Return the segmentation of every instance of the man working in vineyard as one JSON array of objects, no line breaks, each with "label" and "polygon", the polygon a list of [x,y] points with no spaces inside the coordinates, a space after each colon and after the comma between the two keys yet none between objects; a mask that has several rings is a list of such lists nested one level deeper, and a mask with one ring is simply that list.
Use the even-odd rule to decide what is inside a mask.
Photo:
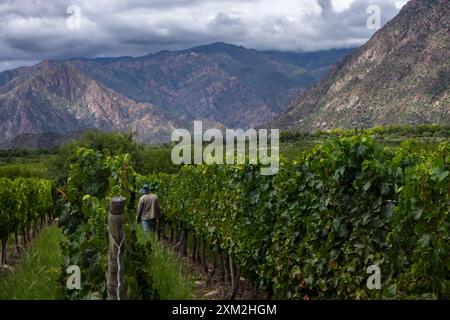
[{"label": "man working in vineyard", "polygon": [[139,200],[137,211],[137,222],[140,223],[142,222],[143,229],[145,232],[154,231],[155,229],[157,220],[160,216],[160,207],[158,197],[154,194],[150,193],[150,189],[147,184],[143,186],[140,192],[144,194]]}]

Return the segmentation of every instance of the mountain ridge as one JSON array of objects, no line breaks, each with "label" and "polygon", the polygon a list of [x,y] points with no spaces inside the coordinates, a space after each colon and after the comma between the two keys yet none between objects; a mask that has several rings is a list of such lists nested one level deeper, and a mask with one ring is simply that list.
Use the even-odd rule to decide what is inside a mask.
[{"label": "mountain ridge", "polygon": [[[147,128],[144,124],[151,124],[156,121],[160,124],[160,127],[167,126],[167,130],[173,130],[175,126],[165,118],[162,112],[152,105],[137,103],[98,83],[67,64],[53,64],[45,62],[39,66],[39,71],[27,74],[22,78],[12,79],[11,88],[0,87],[0,104],[2,108],[1,125],[0,130],[5,131],[6,138],[12,139],[16,136],[27,133],[64,133],[81,129],[97,128],[109,131],[132,131],[144,125],[144,129],[152,130],[151,125]],[[145,118],[148,113],[152,113],[154,119]]]},{"label": "mountain ridge", "polygon": [[341,128],[346,129],[372,127],[377,125],[437,123],[447,125],[450,121],[450,75],[449,71],[450,51],[450,38],[448,33],[450,6],[450,2],[442,0],[412,0],[403,7],[399,14],[373,35],[368,42],[334,66],[329,74],[312,88],[297,97],[286,112],[276,117],[270,126],[288,129],[308,130]]},{"label": "mountain ridge", "polygon": [[[331,52],[323,51],[319,53],[321,61],[320,70],[302,64],[302,54],[289,53],[299,60],[295,63],[278,58],[274,52],[268,53],[224,43],[216,43],[178,51],[164,51],[139,57],[127,57],[77,58],[65,60],[47,60],[30,67],[22,67],[0,73],[0,123],[0,144],[18,135],[30,133],[63,133],[91,128],[118,131],[136,131],[138,141],[148,143],[168,140],[173,129],[178,126],[189,128],[194,120],[204,120],[209,127],[252,127],[271,120],[275,114],[283,110],[297,93],[316,82],[322,69],[329,67],[339,58],[347,54],[352,49],[344,49]],[[314,60],[314,54],[304,61]]]}]

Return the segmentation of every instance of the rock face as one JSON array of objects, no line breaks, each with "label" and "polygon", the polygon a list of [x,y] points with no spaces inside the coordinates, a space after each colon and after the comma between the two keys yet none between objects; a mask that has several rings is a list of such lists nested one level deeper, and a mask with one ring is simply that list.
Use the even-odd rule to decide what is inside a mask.
[{"label": "rock face", "polygon": [[306,130],[341,128],[365,128],[377,125],[400,124],[418,124],[427,123],[450,124],[450,0],[412,0],[407,3],[396,17],[374,35],[370,41],[335,66],[325,79],[309,90],[298,96],[287,111],[272,122],[272,127],[291,128]]},{"label": "rock face", "polygon": [[153,139],[157,140],[175,128],[174,122],[168,120],[160,109],[148,103],[137,103],[100,84],[94,80],[86,76],[68,64],[45,62],[17,76],[0,88],[0,130],[3,140],[10,140],[22,134],[31,133],[44,133],[48,132],[63,133],[82,129],[95,128],[110,131],[136,131],[139,140]]},{"label": "rock face", "polygon": [[299,91],[312,85],[323,77],[323,70],[327,70],[339,59],[353,51],[348,49],[305,54],[274,52],[262,52],[224,43],[214,43],[212,44],[175,52],[165,51],[137,58],[82,60],[75,60],[71,62],[75,67],[106,86],[138,102],[149,102],[162,108],[171,118],[189,122],[195,119],[208,119],[228,127],[248,128],[270,121],[273,116],[286,108]]},{"label": "rock face", "polygon": [[46,61],[31,67],[25,67],[0,73],[0,145],[21,134],[64,133],[91,128],[118,131],[136,131],[139,141],[149,143],[168,140],[172,130],[178,126],[189,128],[194,119],[205,120],[208,126],[246,128],[270,121],[274,115],[285,109],[291,100],[303,89],[313,84],[340,58],[353,51],[346,49],[303,54],[299,53],[261,52],[223,43],[217,43],[181,51],[165,51],[136,58],[129,57],[90,59],[76,59],[64,61]]}]

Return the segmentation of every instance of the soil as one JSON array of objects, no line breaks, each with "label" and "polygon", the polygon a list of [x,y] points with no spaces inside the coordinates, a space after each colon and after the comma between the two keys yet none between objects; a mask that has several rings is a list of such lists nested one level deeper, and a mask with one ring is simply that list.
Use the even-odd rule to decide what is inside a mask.
[{"label": "soil", "polygon": [[[6,260],[8,265],[4,265],[0,266],[0,278],[5,274],[8,272],[14,271],[16,266],[18,265],[24,255],[26,251],[24,250],[27,250],[23,248],[21,244],[21,240],[19,240],[20,245],[18,249],[15,243],[14,244],[14,239],[9,239],[7,247],[7,256]],[[29,242],[28,247],[33,243],[34,239],[32,239],[30,244]]]},{"label": "soil", "polygon": [[21,261],[30,247],[32,247],[36,239],[39,234],[40,230],[36,232],[34,238],[33,236],[24,248],[21,234],[19,237],[19,247],[16,246],[13,234],[8,240],[7,249],[7,256],[6,260],[7,262],[6,266],[4,265],[0,265],[0,278],[4,276],[8,272],[13,272],[17,266]]},{"label": "soil", "polygon": [[[230,283],[221,279],[222,277],[218,271],[214,275],[212,271],[213,267],[212,264],[208,263],[208,272],[205,272],[202,267],[195,263],[189,253],[187,257],[181,257],[179,253],[173,249],[171,243],[167,241],[163,241],[163,244],[177,255],[179,256],[179,259],[187,273],[194,279],[195,287],[194,298],[200,300],[226,300],[230,289]],[[253,286],[248,280],[241,276],[239,283],[239,289],[235,300],[267,300],[267,294],[260,290],[254,291]]]}]

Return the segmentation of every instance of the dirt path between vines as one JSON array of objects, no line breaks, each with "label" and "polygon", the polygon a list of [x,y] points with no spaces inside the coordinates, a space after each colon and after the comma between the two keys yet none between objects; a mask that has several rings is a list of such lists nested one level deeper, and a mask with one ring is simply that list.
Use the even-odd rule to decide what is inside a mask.
[{"label": "dirt path between vines", "polygon": [[[203,300],[222,300],[227,299],[230,285],[221,279],[221,275],[217,274],[212,276],[210,272],[205,272],[202,267],[196,264],[191,257],[189,253],[187,257],[181,257],[177,251],[176,252],[169,241],[162,241],[163,245],[174,253],[178,258],[187,274],[194,279],[195,286],[194,299]],[[254,300],[254,297],[252,285],[249,281],[242,277],[240,278],[239,289],[235,300]],[[264,300],[268,298],[265,293],[260,290],[257,295],[257,300]],[[212,265],[208,262],[208,269],[212,270]]]},{"label": "dirt path between vines", "polygon": [[6,257],[7,265],[5,266],[0,266],[0,277],[2,277],[4,273],[5,274],[10,271],[13,271],[15,266],[18,264],[25,253],[23,250],[17,250],[17,248],[15,244],[8,244],[7,247],[7,259]]},{"label": "dirt path between vines", "polygon": [[19,236],[19,242],[20,244],[18,249],[13,238],[11,236],[7,245],[6,262],[7,262],[6,266],[0,266],[0,278],[5,274],[9,272],[14,271],[16,266],[21,262],[26,254],[27,250],[32,247],[36,240],[39,233],[32,237],[25,248],[23,247],[22,240],[21,236]]},{"label": "dirt path between vines", "polygon": [[23,243],[22,235],[19,234],[19,249],[16,245],[14,236],[11,234],[9,237],[7,245],[6,262],[7,262],[6,266],[0,265],[0,278],[8,272],[14,271],[16,266],[22,261],[22,259],[26,254],[29,249],[32,248],[40,233],[44,227],[48,227],[56,224],[52,220],[51,223],[46,223],[45,226],[41,226],[27,242],[25,247]]}]

